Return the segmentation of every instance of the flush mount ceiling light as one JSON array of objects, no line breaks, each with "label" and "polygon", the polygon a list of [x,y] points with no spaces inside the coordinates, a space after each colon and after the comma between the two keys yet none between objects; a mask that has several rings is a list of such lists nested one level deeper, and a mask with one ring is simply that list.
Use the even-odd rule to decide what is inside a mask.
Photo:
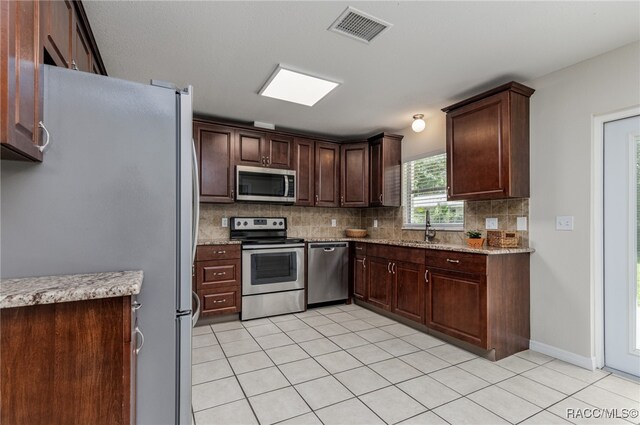
[{"label": "flush mount ceiling light", "polygon": [[426,124],[424,120],[424,115],[422,114],[417,114],[413,116],[414,121],[413,121],[411,126],[413,131],[417,133],[418,133],[422,132],[425,128]]},{"label": "flush mount ceiling light", "polygon": [[284,68],[279,65],[260,91],[260,95],[300,104],[308,106],[312,106],[324,97],[339,85],[339,83]]}]

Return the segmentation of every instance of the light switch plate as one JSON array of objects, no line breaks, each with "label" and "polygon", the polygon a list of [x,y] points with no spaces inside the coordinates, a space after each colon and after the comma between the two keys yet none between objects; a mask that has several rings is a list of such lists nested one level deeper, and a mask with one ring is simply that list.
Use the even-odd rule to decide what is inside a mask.
[{"label": "light switch plate", "polygon": [[498,219],[496,218],[486,218],[485,224],[485,228],[488,230],[497,230],[498,228]]},{"label": "light switch plate", "polygon": [[559,231],[573,231],[574,229],[574,216],[556,216],[556,230]]},{"label": "light switch plate", "polygon": [[378,227],[378,220],[376,219],[374,219],[373,223],[373,227],[376,228]]},{"label": "light switch plate", "polygon": [[527,231],[527,217],[517,217],[516,230],[521,231]]},{"label": "light switch plate", "polygon": [[228,219],[227,217],[223,217],[221,220],[221,226],[224,227],[228,227]]},{"label": "light switch plate", "polygon": [[335,219],[331,219],[331,225],[332,227],[336,227],[337,225],[337,220]]}]

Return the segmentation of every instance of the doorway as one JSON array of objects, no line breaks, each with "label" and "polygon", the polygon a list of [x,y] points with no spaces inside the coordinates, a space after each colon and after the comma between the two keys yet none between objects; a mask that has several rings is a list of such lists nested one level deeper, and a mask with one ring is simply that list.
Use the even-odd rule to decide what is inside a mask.
[{"label": "doorway", "polygon": [[639,220],[640,192],[640,115],[604,123],[604,138],[603,142],[604,154],[604,209],[603,213],[604,271],[604,365],[609,368],[640,377],[640,274],[638,249],[640,234]]}]

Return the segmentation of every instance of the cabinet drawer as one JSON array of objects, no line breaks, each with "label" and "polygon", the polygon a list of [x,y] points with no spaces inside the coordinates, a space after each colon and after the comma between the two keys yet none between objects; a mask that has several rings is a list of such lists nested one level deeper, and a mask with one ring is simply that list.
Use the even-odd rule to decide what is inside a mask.
[{"label": "cabinet drawer", "polygon": [[197,247],[196,256],[196,261],[203,261],[223,259],[237,259],[241,258],[241,252],[240,245],[201,245]]},{"label": "cabinet drawer", "polygon": [[211,287],[228,286],[239,284],[240,280],[240,259],[235,260],[202,261],[196,263],[197,283],[197,289],[206,289]]},{"label": "cabinet drawer", "polygon": [[367,243],[354,243],[354,249],[355,255],[361,256],[367,254]]},{"label": "cabinet drawer", "polygon": [[409,262],[407,263],[424,264],[425,259],[424,249],[403,247],[387,245],[371,244],[367,248],[367,255],[379,257],[388,259],[392,261]]},{"label": "cabinet drawer", "polygon": [[473,254],[450,251],[426,250],[426,258],[425,260],[427,267],[433,267],[448,270],[453,270],[466,273],[477,273],[486,274],[486,255],[480,254]]},{"label": "cabinet drawer", "polygon": [[209,315],[235,313],[240,312],[241,299],[240,286],[229,286],[215,289],[216,290],[206,290],[198,291],[198,294],[201,300],[201,315]]}]

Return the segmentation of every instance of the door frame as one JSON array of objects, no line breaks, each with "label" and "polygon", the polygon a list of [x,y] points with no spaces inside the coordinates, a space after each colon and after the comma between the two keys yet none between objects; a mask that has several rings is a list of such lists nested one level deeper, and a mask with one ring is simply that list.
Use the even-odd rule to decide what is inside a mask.
[{"label": "door frame", "polygon": [[592,326],[592,346],[595,352],[595,367],[600,368],[605,367],[604,314],[604,187],[604,125],[608,122],[629,118],[640,114],[640,105],[631,107],[604,114],[592,114],[592,139],[591,166],[593,171],[591,181],[591,244],[590,251],[591,255],[590,267],[592,294],[593,303],[591,308],[593,313]]}]

